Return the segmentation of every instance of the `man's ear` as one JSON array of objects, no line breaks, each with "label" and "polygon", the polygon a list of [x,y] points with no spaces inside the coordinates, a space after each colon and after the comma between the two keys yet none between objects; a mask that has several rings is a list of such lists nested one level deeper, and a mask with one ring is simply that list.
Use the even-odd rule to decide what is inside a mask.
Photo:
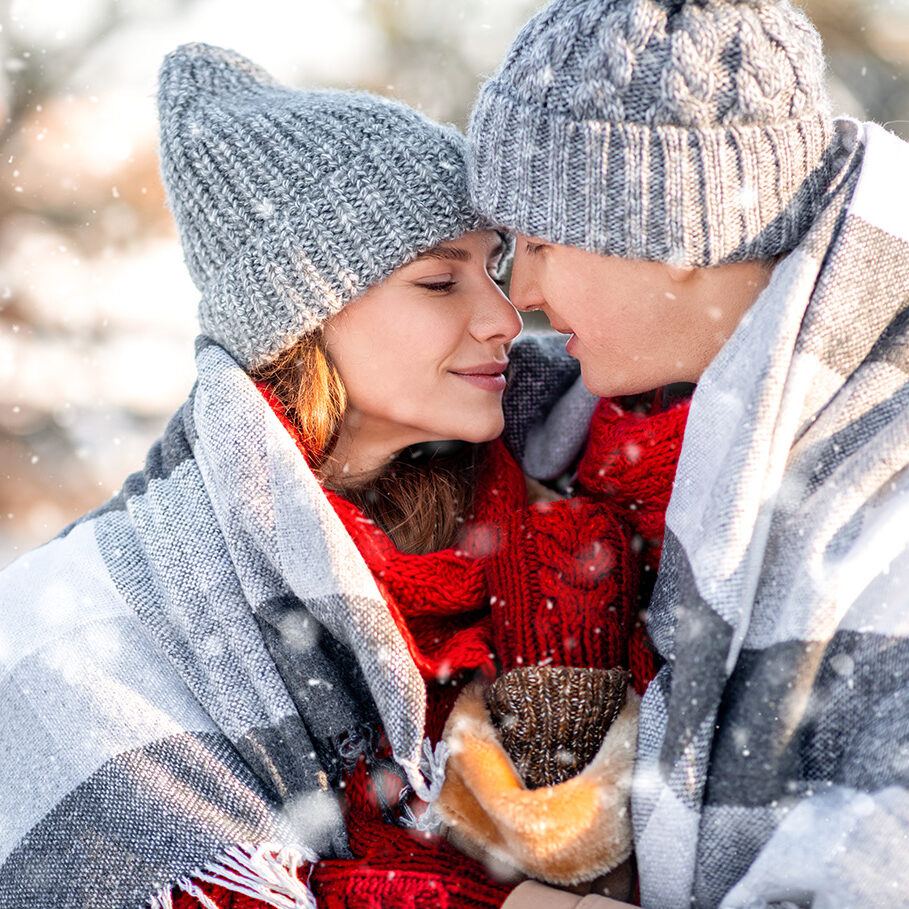
[{"label": "man's ear", "polygon": [[678,283],[682,283],[690,279],[696,270],[695,266],[679,266],[667,263],[665,265],[671,281]]}]

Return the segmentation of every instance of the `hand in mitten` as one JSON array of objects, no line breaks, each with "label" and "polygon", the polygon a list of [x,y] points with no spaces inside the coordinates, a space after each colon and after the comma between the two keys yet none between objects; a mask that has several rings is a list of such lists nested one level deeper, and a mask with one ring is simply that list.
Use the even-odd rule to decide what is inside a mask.
[{"label": "hand in mitten", "polygon": [[625,703],[589,764],[572,778],[555,785],[528,790],[502,744],[486,705],[486,694],[481,683],[474,683],[462,692],[447,722],[444,737],[450,749],[445,783],[435,808],[447,826],[447,836],[468,854],[490,864],[502,866],[552,884],[571,885],[596,878],[621,864],[630,854],[632,846],[629,806],[631,776],[635,752],[639,698],[630,690]]}]

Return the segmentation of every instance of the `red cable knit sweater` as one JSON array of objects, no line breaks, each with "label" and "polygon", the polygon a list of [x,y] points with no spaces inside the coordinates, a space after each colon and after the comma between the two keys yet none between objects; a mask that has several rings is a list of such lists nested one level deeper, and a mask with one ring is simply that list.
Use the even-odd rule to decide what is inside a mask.
[{"label": "red cable knit sweater", "polygon": [[[528,507],[521,472],[501,443],[495,443],[477,493],[474,513],[459,548],[426,555],[405,555],[352,505],[334,494],[328,496],[376,577],[428,687],[427,734],[436,741],[460,687],[477,669],[490,677],[495,671],[492,649],[503,669],[528,662],[630,668],[634,685],[641,692],[656,670],[655,658],[637,613],[636,593],[642,569],[657,567],[665,514],[687,412],[686,404],[650,418],[626,412],[606,399],[597,407],[578,477],[581,497]],[[446,840],[421,834],[393,822],[407,810],[403,804],[388,806],[404,782],[360,761],[347,781],[344,793],[347,827],[354,859],[320,862],[304,871],[321,907],[402,907],[499,907],[510,889],[490,878],[483,867],[455,850]],[[200,887],[216,909],[263,909],[266,903],[211,885]],[[184,893],[174,896],[174,909],[197,909],[201,903]],[[280,418],[280,406],[266,394]],[[386,790],[379,799],[376,785]]]}]

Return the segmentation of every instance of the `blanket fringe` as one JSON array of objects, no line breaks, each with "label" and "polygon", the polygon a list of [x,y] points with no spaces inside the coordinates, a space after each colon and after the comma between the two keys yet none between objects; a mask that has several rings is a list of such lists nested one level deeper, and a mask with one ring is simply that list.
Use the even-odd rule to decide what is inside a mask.
[{"label": "blanket fringe", "polygon": [[442,820],[436,809],[434,804],[429,804],[424,810],[416,812],[406,803],[403,808],[403,814],[400,821],[401,826],[423,833],[441,835]]},{"label": "blanket fringe", "polygon": [[204,909],[219,909],[199,888],[198,883],[210,883],[234,892],[257,899],[276,909],[317,909],[316,899],[310,888],[298,878],[297,872],[303,864],[317,861],[317,856],[301,849],[265,844],[259,846],[239,845],[227,849],[218,861],[207,864],[203,869],[177,881],[171,886],[162,890],[151,899],[148,909],[173,909],[172,891],[181,891],[195,897]]},{"label": "blanket fringe", "polygon": [[445,780],[445,769],[449,755],[449,750],[447,744],[440,740],[434,750],[430,739],[426,737],[423,741],[422,747],[423,753],[418,764],[412,761],[399,761],[406,773],[409,784],[418,798],[430,804],[438,798]]},{"label": "blanket fringe", "polygon": [[159,893],[152,897],[149,903],[149,909],[173,909],[172,893],[172,889],[168,887],[166,891],[162,889]]}]

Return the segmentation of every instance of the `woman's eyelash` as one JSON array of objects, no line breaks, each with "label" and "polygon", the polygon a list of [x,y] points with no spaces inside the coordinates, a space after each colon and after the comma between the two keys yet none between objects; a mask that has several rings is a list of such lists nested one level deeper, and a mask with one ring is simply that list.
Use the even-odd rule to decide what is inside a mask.
[{"label": "woman's eyelash", "polygon": [[449,290],[455,285],[455,281],[451,280],[451,281],[421,284],[421,287],[428,290],[442,292]]}]

